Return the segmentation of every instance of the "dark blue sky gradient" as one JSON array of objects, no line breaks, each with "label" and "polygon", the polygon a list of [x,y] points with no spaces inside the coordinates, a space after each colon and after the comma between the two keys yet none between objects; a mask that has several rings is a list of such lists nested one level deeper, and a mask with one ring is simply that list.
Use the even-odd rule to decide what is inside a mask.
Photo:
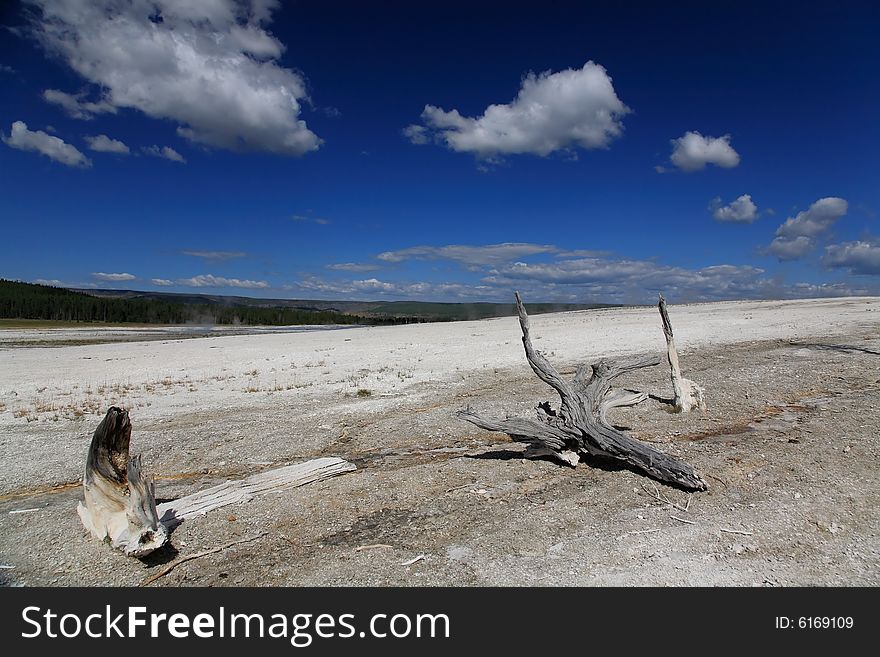
[{"label": "dark blue sky gradient", "polygon": [[[91,169],[70,168],[40,155],[0,145],[0,276],[25,280],[56,280],[64,284],[302,298],[416,298],[430,300],[508,300],[510,284],[469,294],[470,287],[484,285],[490,270],[443,259],[382,263],[377,254],[417,246],[529,243],[608,252],[606,257],[695,270],[715,265],[754,266],[778,284],[756,292],[680,290],[678,300],[795,294],[783,286],[805,283],[878,294],[880,275],[825,267],[820,259],[826,244],[876,239],[878,234],[880,119],[880,11],[876,2],[795,3],[772,2],[408,3],[291,2],[275,13],[269,29],[287,48],[279,63],[303,74],[313,103],[300,116],[324,142],[319,150],[300,157],[231,152],[190,143],[176,134],[177,123],[126,109],[88,121],[75,120],[41,98],[43,89],[95,92],[95,88],[27,36],[25,8],[13,3],[0,15],[5,25],[21,29],[0,34],[0,131],[8,135],[13,121],[24,121],[32,131],[50,127],[94,161]],[[580,68],[590,59],[606,68],[618,97],[633,111],[623,118],[624,134],[605,149],[539,155],[512,155],[490,164],[438,144],[413,145],[401,133],[429,104],[479,117],[489,104],[512,102],[526,73]],[[782,221],[829,195],[848,200],[848,210],[814,253],[785,263],[762,253]],[[670,166],[671,141],[689,130],[716,137],[728,134],[741,159],[739,166],[684,173]],[[532,298],[643,302],[654,292],[638,285],[603,298],[597,289],[526,282]],[[715,196],[727,203],[748,193],[762,212],[753,224],[730,224],[714,220],[707,206]],[[262,289],[155,287],[152,277],[173,280],[206,274],[269,282]],[[458,283],[460,291],[346,288],[352,280],[373,279],[395,285]],[[88,151],[82,136],[101,133],[127,143],[134,152],[125,156]],[[187,159],[186,165],[134,153],[152,144],[172,146]],[[245,252],[248,256],[218,262],[181,255],[182,250]],[[92,272],[129,272],[138,278],[114,285],[94,279]],[[327,265],[347,262],[376,264],[382,268],[365,272],[333,271]],[[555,262],[553,255],[526,257],[527,262]],[[300,286],[305,280],[320,280],[324,288]],[[294,221],[292,215],[328,222]]]}]

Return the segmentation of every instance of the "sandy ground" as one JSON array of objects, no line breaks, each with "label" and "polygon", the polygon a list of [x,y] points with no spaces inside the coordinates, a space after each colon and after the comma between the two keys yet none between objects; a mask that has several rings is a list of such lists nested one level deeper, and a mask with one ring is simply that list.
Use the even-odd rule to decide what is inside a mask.
[{"label": "sandy ground", "polygon": [[[553,392],[534,377],[525,362],[516,318],[308,332],[144,340],[101,344],[71,328],[36,337],[33,331],[0,330],[0,582],[16,585],[137,585],[179,556],[266,532],[260,538],[181,565],[153,585],[880,585],[880,469],[880,298],[851,298],[784,302],[738,302],[669,307],[685,374],[707,388],[708,411],[677,416],[653,400],[611,416],[634,435],[693,464],[710,484],[709,492],[690,495],[662,486],[658,490],[677,506],[655,500],[653,482],[627,469],[579,467],[573,469],[521,458],[522,446],[454,418],[452,412],[469,405],[488,415],[531,415],[536,402],[553,399]],[[159,499],[173,498],[231,478],[319,456],[342,456],[359,466],[356,472],[295,490],[267,495],[185,523],[174,532],[171,547],[143,562],[121,556],[86,535],[74,510],[81,495],[77,482],[92,431],[110,404],[131,409],[133,451],[143,453],[146,469],[155,475]],[[665,347],[656,308],[626,308],[534,316],[534,343],[565,373],[577,364],[620,354],[662,353]],[[664,397],[671,393],[667,369],[659,367],[632,373],[622,384]]]}]

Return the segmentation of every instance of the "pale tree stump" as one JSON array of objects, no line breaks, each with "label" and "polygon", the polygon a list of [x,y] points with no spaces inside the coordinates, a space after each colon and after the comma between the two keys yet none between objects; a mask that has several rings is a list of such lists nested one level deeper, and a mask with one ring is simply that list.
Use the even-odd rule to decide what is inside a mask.
[{"label": "pale tree stump", "polygon": [[83,480],[85,502],[78,505],[77,511],[85,527],[100,540],[109,542],[112,547],[132,557],[143,557],[164,545],[168,539],[168,531],[160,521],[156,506],[153,480],[147,480],[142,474],[140,456],[130,457],[129,452],[131,425],[127,411],[116,407],[111,407],[95,431],[88,452]]},{"label": "pale tree stump", "polygon": [[690,490],[706,490],[707,485],[691,466],[631,438],[611,425],[605,416],[611,408],[636,405],[649,397],[646,393],[611,388],[611,381],[627,372],[660,364],[660,358],[655,356],[644,357],[617,362],[603,360],[589,366],[580,365],[571,381],[565,380],[541,353],[535,351],[530,338],[529,319],[518,292],[515,296],[526,357],[534,373],[543,381],[555,389],[561,398],[560,410],[555,410],[546,402],[538,406],[538,419],[512,418],[501,420],[487,419],[469,409],[457,412],[458,417],[487,430],[507,433],[512,439],[529,445],[528,455],[547,454],[568,465],[576,465],[581,457],[605,457],[621,461],[654,478]]},{"label": "pale tree stump", "polygon": [[670,368],[674,395],[673,406],[677,412],[689,412],[694,409],[705,410],[706,408],[704,393],[704,389],[691,380],[682,377],[670,319],[668,313],[665,298],[660,293],[658,306],[661,317],[665,339],[667,344],[667,355]]},{"label": "pale tree stump", "polygon": [[141,558],[160,548],[168,541],[172,530],[184,521],[231,504],[245,502],[258,495],[297,487],[355,470],[354,465],[340,458],[324,457],[297,464],[271,469],[240,480],[226,482],[156,506],[154,483],[142,476],[140,456],[130,457],[131,422],[127,411],[111,406],[95,432],[88,452],[83,480],[85,502],[79,504],[77,510],[84,526],[96,537],[129,556]]}]

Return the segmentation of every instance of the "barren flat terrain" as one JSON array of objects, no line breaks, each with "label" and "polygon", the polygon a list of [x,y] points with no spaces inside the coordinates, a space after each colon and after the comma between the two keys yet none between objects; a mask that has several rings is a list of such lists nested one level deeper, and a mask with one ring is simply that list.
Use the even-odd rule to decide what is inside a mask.
[{"label": "barren flat terrain", "polygon": [[[454,418],[453,412],[469,405],[487,415],[533,415],[537,402],[554,399],[555,392],[536,379],[525,361],[516,317],[467,322],[190,338],[125,335],[123,342],[104,342],[96,329],[8,329],[0,332],[0,576],[11,585],[136,585],[162,570],[163,563],[239,539],[260,537],[182,564],[153,585],[880,585],[880,298],[670,305],[683,373],[706,388],[708,411],[676,416],[656,399],[613,413],[611,419],[631,434],[696,466],[711,489],[691,495],[655,483],[627,469],[559,466],[546,461],[522,459],[523,446]],[[358,471],[297,489],[270,494],[185,522],[172,535],[172,547],[142,562],[122,556],[87,536],[75,511],[84,459],[91,434],[111,404],[131,410],[133,453],[141,453],[163,501],[230,479],[320,456],[338,456],[356,463]],[[563,373],[606,356],[666,352],[656,307],[595,310],[532,316],[533,341]],[[661,366],[630,373],[619,384],[669,398],[668,368]],[[658,489],[675,507],[654,497]]]}]

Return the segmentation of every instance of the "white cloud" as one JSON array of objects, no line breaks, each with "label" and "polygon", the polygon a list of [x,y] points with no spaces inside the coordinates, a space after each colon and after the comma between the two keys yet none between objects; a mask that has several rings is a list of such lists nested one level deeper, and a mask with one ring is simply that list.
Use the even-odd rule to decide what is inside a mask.
[{"label": "white cloud", "polygon": [[184,2],[180,0],[26,0],[42,10],[33,30],[47,51],[59,55],[78,74],[101,89],[105,95],[99,103],[83,104],[78,96],[61,103],[87,115],[107,106],[136,109],[151,117],[176,121],[179,135],[202,144],[235,151],[263,151],[287,155],[300,155],[317,149],[322,142],[300,117],[301,102],[309,100],[305,82],[300,74],[278,64],[285,47],[266,30],[277,0],[210,0],[203,2]]},{"label": "white cloud", "polygon": [[824,297],[863,296],[876,295],[877,289],[861,288],[854,288],[847,284],[843,283],[823,283],[819,284],[807,283],[797,283],[792,285],[786,296],[797,298]]},{"label": "white cloud", "polygon": [[153,156],[158,157],[181,163],[186,163],[186,159],[180,154],[172,148],[167,146],[161,147],[155,145],[147,147],[143,147],[142,151],[146,154]]},{"label": "white cloud", "polygon": [[750,195],[745,194],[740,196],[728,205],[722,205],[721,197],[716,197],[710,204],[709,208],[713,213],[713,217],[717,220],[722,222],[739,223],[753,223],[758,217],[758,208],[752,200]]},{"label": "white cloud", "polygon": [[339,271],[361,272],[374,271],[382,268],[381,265],[373,263],[343,263],[329,264],[324,267],[327,269]]},{"label": "white cloud", "polygon": [[101,281],[114,282],[118,282],[135,280],[137,277],[129,273],[115,273],[93,272],[92,277]]},{"label": "white cloud", "polygon": [[794,237],[799,236],[816,237],[827,231],[839,218],[846,214],[848,207],[847,201],[838,197],[826,197],[816,201],[806,210],[799,213],[794,218],[789,218],[781,225],[776,234],[783,237]]},{"label": "white cloud", "polygon": [[220,277],[209,274],[195,276],[190,278],[178,279],[174,282],[178,285],[192,287],[231,287],[253,289],[261,289],[269,287],[269,283],[265,281]]},{"label": "white cloud", "polygon": [[429,143],[428,129],[423,126],[415,124],[408,126],[402,130],[402,134],[412,143],[418,145],[423,145]]},{"label": "white cloud", "polygon": [[799,236],[790,238],[776,237],[765,250],[767,254],[775,256],[778,260],[783,261],[795,260],[800,258],[812,251],[815,247],[814,239],[804,236]]},{"label": "white cloud", "polygon": [[867,241],[860,240],[826,246],[823,262],[827,267],[848,269],[852,274],[871,275],[880,275],[880,241],[875,240]]},{"label": "white cloud", "polygon": [[550,245],[542,245],[526,243],[501,243],[492,245],[478,246],[458,245],[436,246],[420,246],[380,253],[377,257],[380,261],[396,263],[411,259],[430,260],[450,260],[469,266],[480,266],[497,264],[525,256],[546,253],[556,253],[561,251],[557,247]]},{"label": "white cloud", "polygon": [[92,281],[85,282],[83,281],[67,281],[56,279],[47,279],[39,278],[32,281],[30,281],[37,284],[70,289],[83,289],[87,288],[94,289],[98,288],[98,284]]},{"label": "white cloud", "polygon": [[85,136],[84,138],[89,145],[90,150],[101,152],[107,152],[119,154],[128,154],[130,151],[129,147],[121,141],[110,138],[103,134],[95,136]]},{"label": "white cloud", "polygon": [[424,125],[413,125],[404,129],[404,134],[415,143],[427,143],[429,134],[455,152],[472,152],[482,158],[524,153],[545,156],[557,151],[580,147],[586,149],[604,148],[623,133],[621,118],[631,111],[618,99],[609,76],[602,66],[589,61],[580,69],[568,69],[555,73],[528,74],[523,80],[517,97],[511,103],[490,105],[479,118],[464,117],[456,110],[447,111],[428,104],[421,115]]},{"label": "white cloud", "polygon": [[780,278],[768,276],[762,268],[746,265],[720,264],[691,269],[655,261],[616,257],[589,251],[582,257],[563,258],[563,254],[575,253],[552,246],[532,245],[516,245],[539,247],[553,258],[530,262],[518,261],[513,252],[491,251],[490,264],[482,251],[487,248],[457,245],[452,247],[416,247],[388,253],[393,255],[387,262],[401,262],[409,258],[449,259],[481,274],[478,279],[466,282],[401,281],[375,277],[347,280],[328,280],[309,275],[287,288],[324,298],[359,298],[416,299],[430,301],[479,300],[509,302],[515,289],[521,291],[525,297],[534,301],[632,303],[655,303],[658,291],[679,302],[733,299],[769,299],[878,293],[880,287],[855,288],[843,283],[801,283],[787,286]]},{"label": "white cloud", "polygon": [[688,131],[682,137],[672,140],[673,150],[669,160],[682,171],[691,172],[703,169],[708,164],[713,164],[725,168],[736,167],[740,161],[740,157],[730,144],[730,135],[725,135],[721,137],[705,137],[697,131]]},{"label": "white cloud", "polygon": [[173,280],[157,278],[152,278],[151,283],[157,286],[173,286],[174,284]]},{"label": "white cloud", "polygon": [[105,100],[94,102],[83,100],[85,94],[72,95],[58,90],[48,89],[43,92],[43,97],[47,102],[61,106],[70,117],[83,120],[91,120],[95,114],[104,113],[116,113],[117,109],[110,103]]},{"label": "white cloud", "polygon": [[378,297],[400,299],[422,299],[427,300],[450,299],[465,301],[477,299],[491,300],[499,297],[499,291],[491,286],[443,282],[393,282],[383,281],[375,278],[343,281],[329,281],[313,276],[309,276],[288,287],[288,289],[297,289],[307,294],[317,294],[325,296],[366,299]]},{"label": "white cloud", "polygon": [[330,223],[330,220],[325,218],[318,218],[309,216],[299,215],[291,215],[291,220],[301,223],[314,223],[320,225],[326,225]]},{"label": "white cloud", "polygon": [[16,121],[12,124],[10,136],[2,134],[2,139],[8,146],[21,150],[37,152],[68,166],[86,168],[91,166],[91,161],[78,149],[59,138],[42,131],[30,131],[25,123],[21,121]]},{"label": "white cloud", "polygon": [[222,261],[247,257],[249,255],[245,252],[231,251],[206,251],[184,250],[180,252],[184,255],[200,258],[209,261]]},{"label": "white cloud", "polygon": [[776,236],[766,250],[768,254],[776,256],[780,260],[792,260],[801,258],[815,248],[820,237],[828,233],[835,222],[847,213],[848,207],[847,201],[838,197],[826,197],[816,201],[806,210],[799,213],[794,217],[789,218],[776,230]]}]

